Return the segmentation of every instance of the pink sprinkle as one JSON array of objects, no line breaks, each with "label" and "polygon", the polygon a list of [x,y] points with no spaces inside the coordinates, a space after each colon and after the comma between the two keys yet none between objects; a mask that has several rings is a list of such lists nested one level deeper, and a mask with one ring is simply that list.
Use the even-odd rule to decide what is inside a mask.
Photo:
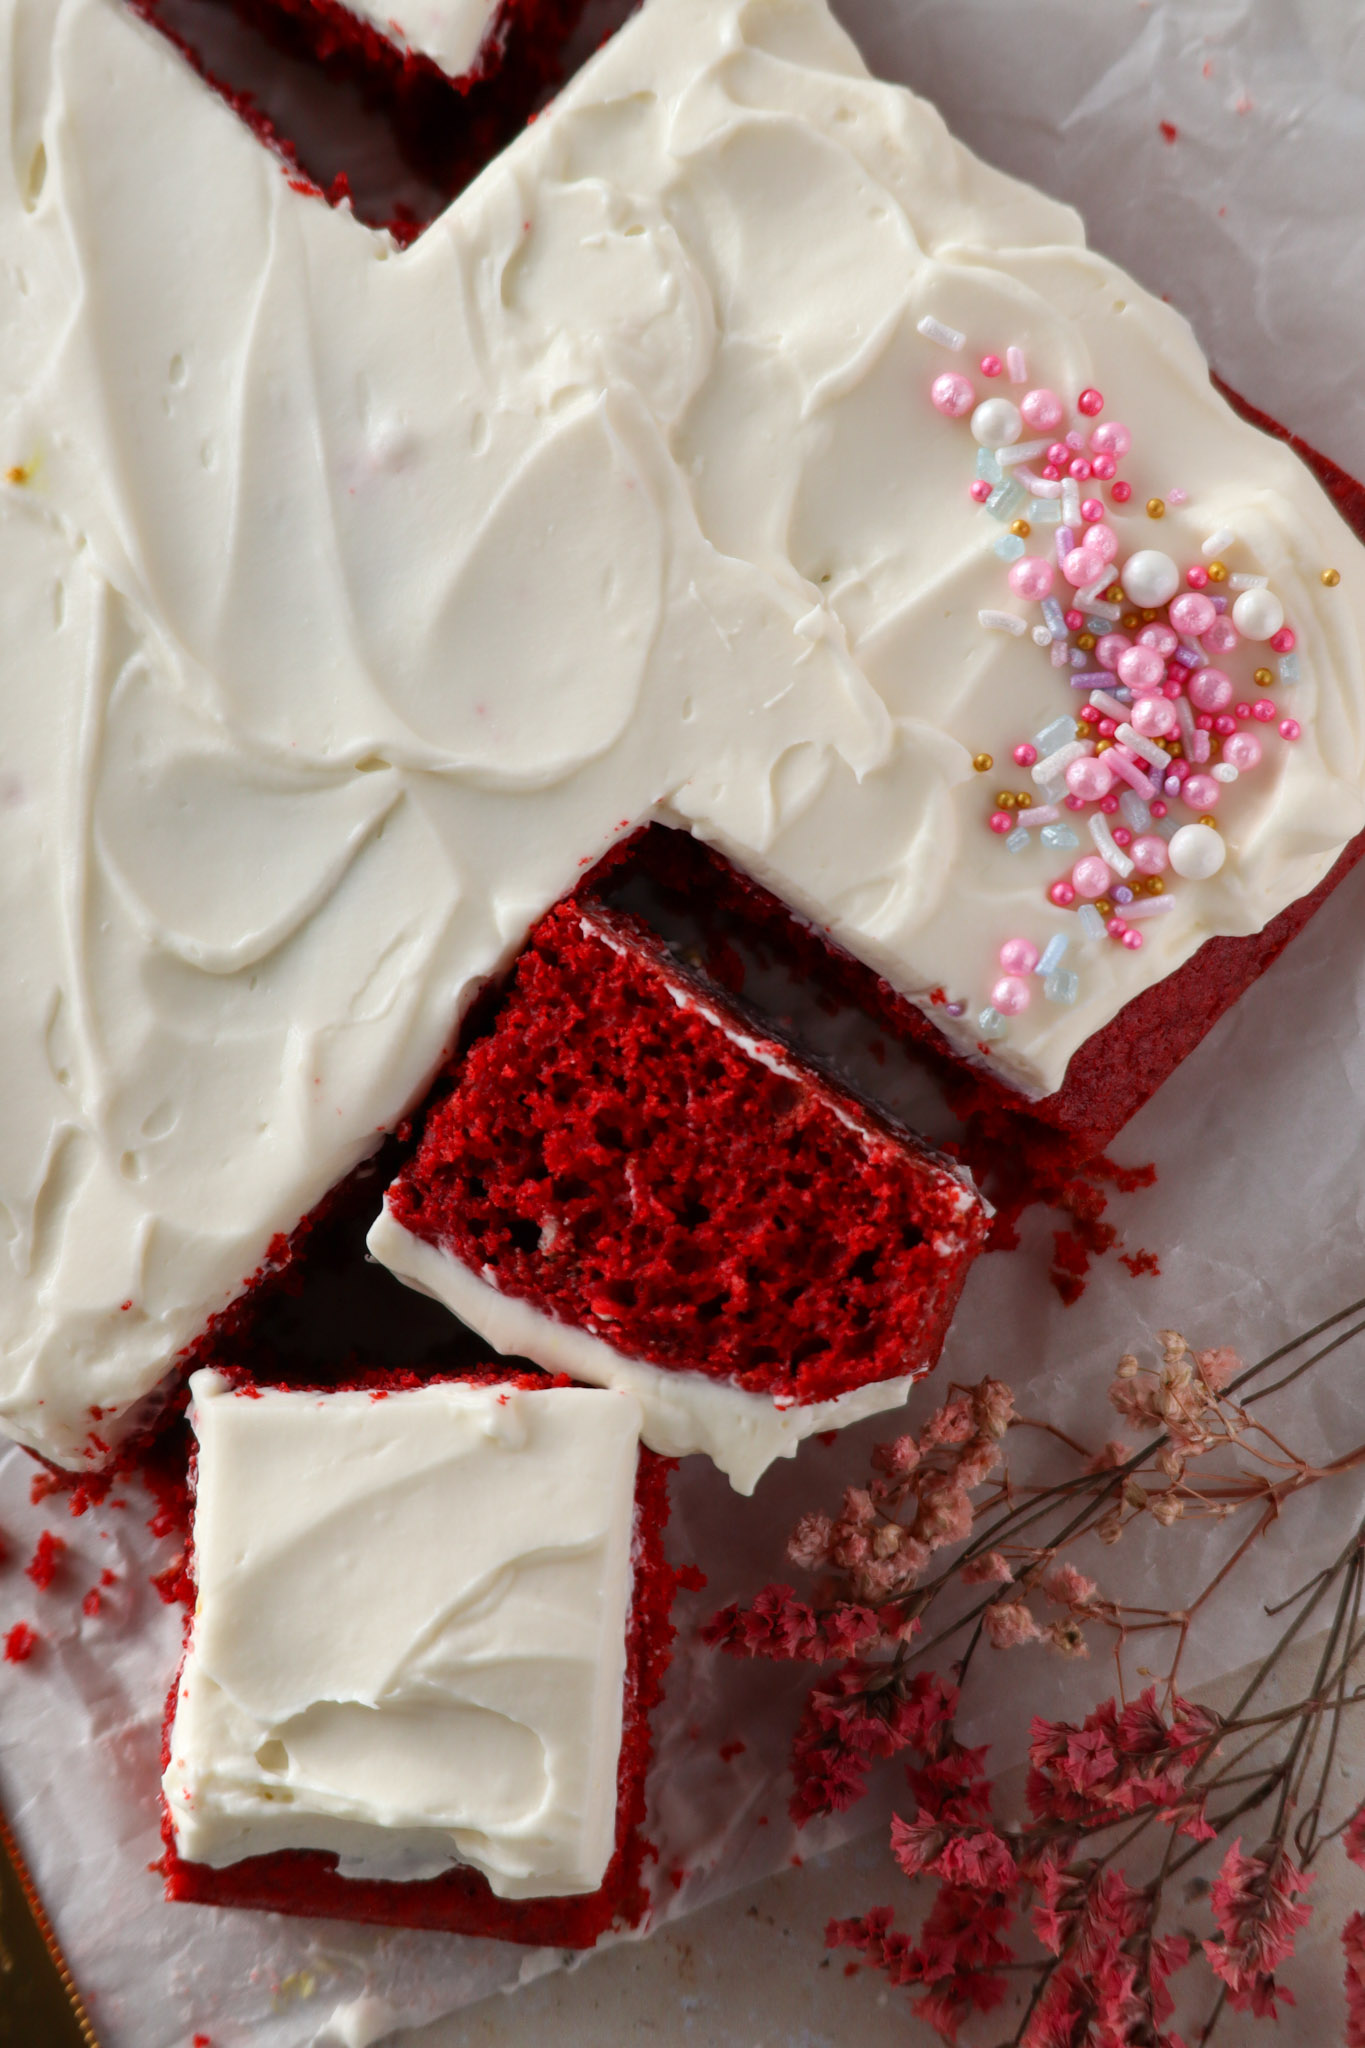
[{"label": "pink sprinkle", "polygon": [[982,375],[988,378],[998,378],[1002,373],[1003,365],[1001,360],[997,355],[987,354],[981,359],[979,367]]},{"label": "pink sprinkle", "polygon": [[1180,487],[1173,487],[1166,492],[1166,499],[1169,504],[1179,506],[1188,502],[1188,492]]},{"label": "pink sprinkle", "polygon": [[1088,525],[1093,525],[1103,521],[1105,508],[1100,500],[1093,498],[1088,498],[1081,503],[1081,515],[1084,522]]},{"label": "pink sprinkle", "polygon": [[1191,565],[1186,572],[1186,581],[1192,590],[1201,591],[1205,589],[1209,580],[1207,570],[1201,565]]},{"label": "pink sprinkle", "polygon": [[1151,804],[1153,819],[1161,820],[1168,815],[1168,806],[1164,801],[1158,799]]},{"label": "pink sprinkle", "polygon": [[1015,822],[1014,818],[1010,813],[1003,811],[992,812],[989,822],[990,829],[996,834],[1006,834],[1012,830]]},{"label": "pink sprinkle", "polygon": [[1117,463],[1112,456],[1100,454],[1092,457],[1092,474],[1097,478],[1103,481],[1109,481],[1116,475]]},{"label": "pink sprinkle", "polygon": [[1116,845],[1122,848],[1127,848],[1131,843],[1133,835],[1127,827],[1118,827],[1113,830],[1112,836]]},{"label": "pink sprinkle", "polygon": [[996,982],[991,991],[991,1003],[1002,1016],[1018,1015],[1027,1009],[1031,1001],[1032,991],[1027,980],[1018,974],[1007,974]]},{"label": "pink sprinkle", "polygon": [[1211,810],[1216,806],[1222,793],[1220,785],[1212,776],[1196,773],[1188,775],[1183,785],[1181,793],[1183,801],[1198,813]]},{"label": "pink sprinkle", "polygon": [[1155,794],[1154,785],[1122,747],[1113,747],[1101,758],[1146,801]]},{"label": "pink sprinkle", "polygon": [[1292,718],[1286,718],[1280,724],[1278,729],[1281,737],[1290,742],[1300,739],[1302,729],[1300,723]]},{"label": "pink sprinkle", "polygon": [[1288,627],[1284,627],[1272,637],[1269,644],[1273,651],[1279,654],[1285,654],[1293,651],[1297,644],[1294,630]]},{"label": "pink sprinkle", "polygon": [[1085,622],[1083,613],[1073,609],[1064,613],[1064,619],[1069,631],[1074,633],[1082,630]]},{"label": "pink sprinkle", "polygon": [[1068,908],[1075,902],[1076,892],[1072,884],[1065,880],[1059,880],[1051,885],[1048,891],[1049,900],[1058,907]]},{"label": "pink sprinkle", "polygon": [[1274,720],[1277,714],[1277,707],[1270,699],[1260,699],[1252,707],[1253,716],[1259,721],[1268,722]]},{"label": "pink sprinkle", "polygon": [[1068,465],[1069,473],[1072,478],[1079,482],[1089,481],[1092,475],[1092,466],[1090,461],[1078,455]]},{"label": "pink sprinkle", "polygon": [[1093,387],[1086,387],[1079,395],[1077,405],[1080,412],[1088,417],[1095,417],[1104,409],[1103,395]]},{"label": "pink sprinkle", "polygon": [[962,418],[974,408],[977,394],[969,379],[959,371],[947,371],[935,378],[930,389],[931,402],[942,415],[951,418]]},{"label": "pink sprinkle", "polygon": [[1032,973],[1040,957],[1038,948],[1025,938],[1012,938],[1002,945],[999,954],[999,963],[1007,975],[1022,976]]},{"label": "pink sprinkle", "polygon": [[1135,951],[1141,949],[1144,942],[1142,934],[1130,928],[1123,933],[1121,943],[1129,950]]},{"label": "pink sprinkle", "polygon": [[1028,375],[1026,359],[1021,348],[1012,344],[1006,351],[1006,361],[1010,382],[1016,385],[1026,384]]},{"label": "pink sprinkle", "polygon": [[1129,452],[1132,444],[1131,432],[1122,423],[1115,421],[1103,422],[1094,429],[1090,438],[1090,447],[1094,453],[1120,460]]},{"label": "pink sprinkle", "polygon": [[1112,815],[1118,811],[1118,799],[1116,795],[1110,794],[1102,799],[1099,807],[1106,815]]},{"label": "pink sprinkle", "polygon": [[985,480],[976,480],[969,485],[969,494],[973,500],[979,504],[984,504],[990,497],[992,487]]},{"label": "pink sprinkle", "polygon": [[1117,481],[1111,485],[1111,496],[1114,502],[1120,504],[1125,504],[1131,499],[1132,491],[1131,485],[1123,481]]},{"label": "pink sprinkle", "polygon": [[1112,874],[1107,862],[1097,855],[1087,855],[1078,860],[1072,870],[1071,881],[1075,892],[1084,898],[1095,900],[1104,896],[1112,881]]},{"label": "pink sprinkle", "polygon": [[1111,719],[1105,718],[1100,720],[1098,730],[1101,737],[1106,738],[1113,738],[1117,730],[1117,724]]},{"label": "pink sprinkle", "polygon": [[1065,442],[1058,441],[1051,444],[1047,451],[1047,458],[1050,465],[1054,465],[1059,469],[1067,463],[1070,458],[1070,451]]},{"label": "pink sprinkle", "polygon": [[1120,941],[1128,928],[1122,917],[1114,916],[1107,922],[1106,929],[1109,936]]},{"label": "pink sprinkle", "polygon": [[1252,707],[1250,703],[1240,702],[1234,706],[1234,714],[1237,719],[1245,721],[1252,716]]},{"label": "pink sprinkle", "polygon": [[1085,799],[1073,793],[1068,795],[1064,800],[1066,808],[1074,812],[1085,808]]},{"label": "pink sprinkle", "polygon": [[1014,763],[1022,768],[1030,768],[1036,764],[1038,757],[1037,748],[1030,743],[1024,742],[1013,748],[1012,757]]}]

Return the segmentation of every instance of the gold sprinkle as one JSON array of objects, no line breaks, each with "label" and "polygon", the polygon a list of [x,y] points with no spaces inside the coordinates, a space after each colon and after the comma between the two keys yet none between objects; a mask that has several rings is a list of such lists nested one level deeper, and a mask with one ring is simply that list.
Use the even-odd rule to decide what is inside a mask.
[{"label": "gold sprinkle", "polygon": [[1149,518],[1156,520],[1163,518],[1166,510],[1165,501],[1158,497],[1153,497],[1146,502],[1146,511]]},{"label": "gold sprinkle", "polygon": [[1149,893],[1155,896],[1164,894],[1164,880],[1159,876],[1148,877],[1147,886]]},{"label": "gold sprinkle", "polygon": [[1022,810],[1031,808],[1032,802],[1032,795],[1027,792],[1019,792],[1015,798],[1016,808]]},{"label": "gold sprinkle", "polygon": [[1113,603],[1122,603],[1125,594],[1120,583],[1116,582],[1105,591],[1106,601]]},{"label": "gold sprinkle", "polygon": [[1320,578],[1321,582],[1325,587],[1332,588],[1338,586],[1341,579],[1339,570],[1329,567],[1322,570]]},{"label": "gold sprinkle", "polygon": [[1101,737],[1096,744],[1096,751],[1098,755],[1111,748],[1114,743],[1113,740],[1107,737]]},{"label": "gold sprinkle", "polygon": [[973,759],[973,767],[977,773],[989,773],[994,765],[993,756],[986,752],[982,752],[975,755]]},{"label": "gold sprinkle", "polygon": [[1114,906],[1111,900],[1106,897],[1101,897],[1095,902],[1095,907],[1100,916],[1106,920],[1114,915]]},{"label": "gold sprinkle", "polygon": [[1096,636],[1086,631],[1077,637],[1077,646],[1083,651],[1088,652],[1093,651],[1096,645]]},{"label": "gold sprinkle", "polygon": [[1123,613],[1120,622],[1127,631],[1135,631],[1142,623],[1141,615],[1135,611]]},{"label": "gold sprinkle", "polygon": [[1199,817],[1197,821],[1200,825],[1216,829],[1217,825],[1217,821],[1213,814],[1204,814]]},{"label": "gold sprinkle", "polygon": [[1009,528],[1010,533],[1020,538],[1026,539],[1030,537],[1032,528],[1028,520],[1020,518],[1011,522]]},{"label": "gold sprinkle", "polygon": [[1183,745],[1181,741],[1174,740],[1162,742],[1172,759],[1178,759],[1183,757]]},{"label": "gold sprinkle", "polygon": [[1226,580],[1229,572],[1225,563],[1220,560],[1216,560],[1209,563],[1207,573],[1210,580],[1219,583]]},{"label": "gold sprinkle", "polygon": [[1261,667],[1254,671],[1254,679],[1258,686],[1264,689],[1270,687],[1274,680],[1272,673],[1268,668]]},{"label": "gold sprinkle", "polygon": [[1153,608],[1144,608],[1142,614],[1142,618],[1145,623],[1150,623],[1156,620],[1160,615],[1157,609]]},{"label": "gold sprinkle", "polygon": [[30,479],[32,471],[28,465],[13,465],[5,470],[5,481],[11,485],[18,486],[26,484]]},{"label": "gold sprinkle", "polygon": [[996,797],[996,807],[1001,810],[1012,811],[1016,808],[1016,798],[1013,793],[1006,791],[998,791]]}]

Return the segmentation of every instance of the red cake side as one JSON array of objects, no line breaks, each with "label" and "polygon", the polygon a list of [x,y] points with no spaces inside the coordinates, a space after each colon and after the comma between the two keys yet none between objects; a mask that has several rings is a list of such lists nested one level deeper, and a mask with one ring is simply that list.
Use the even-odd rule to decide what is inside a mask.
[{"label": "red cake side", "polygon": [[[614,1852],[599,1890],[590,1894],[511,1901],[497,1897],[480,1871],[458,1868],[434,1878],[405,1881],[343,1877],[331,1853],[286,1849],[216,1868],[183,1859],[176,1851],[171,1817],[163,1801],[164,1887],[167,1900],[474,1935],[532,1945],[590,1949],[607,1930],[638,1926],[650,1904],[643,1871],[651,1849],[645,1837],[646,1783],[652,1752],[650,1717],[660,1698],[675,1631],[670,1614],[682,1574],[664,1556],[663,1539],[669,1516],[668,1462],[641,1446],[636,1480],[632,1594],[629,1620]],[[475,1373],[438,1377],[499,1382],[539,1391],[556,1383],[540,1375],[490,1367]],[[378,1374],[345,1385],[370,1386],[375,1397],[414,1381],[411,1375]],[[179,1677],[177,1673],[164,1716],[161,1763],[167,1766]],[[184,1585],[189,1608],[194,1599],[192,1546]],[[244,1391],[252,1383],[238,1373]]]},{"label": "red cake side", "polygon": [[487,1033],[473,1043],[428,1116],[417,1153],[389,1190],[388,1212],[403,1229],[454,1257],[489,1284],[649,1365],[688,1370],[754,1393],[812,1402],[926,1369],[937,1357],[969,1265],[983,1241],[988,1213],[958,1171],[876,1115],[682,974],[638,920],[573,902],[554,909],[531,936]]}]

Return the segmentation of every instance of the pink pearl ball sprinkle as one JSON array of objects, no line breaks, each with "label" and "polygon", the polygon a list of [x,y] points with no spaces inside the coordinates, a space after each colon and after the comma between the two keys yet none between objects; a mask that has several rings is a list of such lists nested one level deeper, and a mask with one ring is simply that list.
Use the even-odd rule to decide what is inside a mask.
[{"label": "pink pearl ball sprinkle", "polygon": [[1171,704],[1162,693],[1141,696],[1132,707],[1131,718],[1134,729],[1144,738],[1157,739],[1173,732],[1178,724],[1177,716]]},{"label": "pink pearl ball sprinkle", "polygon": [[1216,655],[1232,652],[1239,644],[1239,635],[1231,620],[1223,615],[1216,618],[1201,638],[1206,651]]},{"label": "pink pearl ball sprinkle", "polygon": [[1000,949],[999,956],[1000,965],[1007,975],[1024,976],[1032,973],[1040,957],[1038,948],[1025,938],[1014,938],[1005,942]]},{"label": "pink pearl ball sprinkle", "polygon": [[1297,644],[1295,632],[1291,628],[1285,627],[1271,637],[1269,644],[1272,650],[1280,655],[1293,652]]},{"label": "pink pearl ball sprinkle", "polygon": [[973,500],[979,504],[984,504],[991,495],[992,486],[983,480],[976,480],[969,485],[969,494]]},{"label": "pink pearl ball sprinkle", "polygon": [[1072,811],[1079,811],[1085,808],[1085,798],[1072,794],[1068,794],[1064,801],[1066,808]]},{"label": "pink pearl ball sprinkle", "polygon": [[1196,812],[1205,812],[1213,809],[1219,801],[1222,785],[1211,776],[1200,773],[1188,774],[1183,784],[1181,794],[1183,801]]},{"label": "pink pearl ball sprinkle", "polygon": [[1097,661],[1102,668],[1112,671],[1116,669],[1120,658],[1132,644],[1126,635],[1119,633],[1107,633],[1099,638],[1095,651]]},{"label": "pink pearl ball sprinkle", "polygon": [[1234,714],[1237,719],[1244,721],[1249,719],[1252,715],[1252,705],[1247,702],[1238,702],[1234,708]]},{"label": "pink pearl ball sprinkle", "polygon": [[1277,707],[1271,700],[1261,699],[1256,701],[1252,707],[1252,716],[1260,722],[1271,722],[1277,717]]},{"label": "pink pearl ball sprinkle", "polygon": [[1227,738],[1222,750],[1223,760],[1242,772],[1249,772],[1258,766],[1262,758],[1262,744],[1253,734],[1237,732]]},{"label": "pink pearl ball sprinkle", "polygon": [[1100,809],[1107,815],[1113,815],[1117,812],[1119,800],[1117,795],[1111,792],[1100,801]]},{"label": "pink pearl ball sprinkle", "polygon": [[1061,475],[1061,470],[1057,465],[1049,463],[1044,466],[1042,474],[1045,479],[1053,481],[1058,480]]},{"label": "pink pearl ball sprinkle", "polygon": [[1116,671],[1121,682],[1131,689],[1145,691],[1159,689],[1165,680],[1165,663],[1160,654],[1153,648],[1139,644],[1128,648],[1119,658]]},{"label": "pink pearl ball sprinkle", "polygon": [[1092,465],[1087,459],[1078,456],[1071,460],[1068,466],[1068,472],[1071,478],[1079,482],[1088,482],[1092,475]]},{"label": "pink pearl ball sprinkle", "polygon": [[1187,686],[1190,699],[1198,710],[1210,713],[1220,712],[1232,700],[1234,689],[1231,680],[1223,671],[1211,666],[1195,671]]},{"label": "pink pearl ball sprinkle", "polygon": [[1097,802],[1110,792],[1114,779],[1113,773],[1101,757],[1081,757],[1070,762],[1065,771],[1065,778],[1069,791],[1084,802]]},{"label": "pink pearl ball sprinkle", "polygon": [[1114,719],[1102,717],[1097,729],[1101,737],[1111,739],[1115,736],[1117,729]]},{"label": "pink pearl ball sprinkle", "polygon": [[1197,638],[1209,630],[1218,615],[1211,600],[1194,590],[1176,598],[1170,605],[1169,614],[1171,625],[1179,632]]},{"label": "pink pearl ball sprinkle", "polygon": [[1073,587],[1082,588],[1096,581],[1104,572],[1106,565],[1102,556],[1086,547],[1078,547],[1070,550],[1065,556],[1061,565],[1064,577]]},{"label": "pink pearl ball sprinkle", "polygon": [[979,366],[981,374],[985,377],[992,379],[997,378],[1002,374],[1003,368],[1002,360],[997,355],[987,354],[981,358]]},{"label": "pink pearl ball sprinkle", "polygon": [[1077,633],[1081,631],[1085,623],[1084,615],[1080,611],[1073,608],[1064,613],[1064,621],[1070,632]]},{"label": "pink pearl ball sprinkle", "polygon": [[1097,454],[1119,460],[1128,453],[1132,444],[1132,437],[1127,427],[1116,421],[1105,421],[1096,426],[1090,437],[1090,448]]},{"label": "pink pearl ball sprinkle", "polygon": [[1121,917],[1115,916],[1108,921],[1106,928],[1108,935],[1116,940],[1121,940],[1129,928]]},{"label": "pink pearl ball sprinkle", "polygon": [[1030,743],[1024,742],[1015,746],[1011,753],[1014,763],[1022,768],[1031,768],[1038,760],[1037,748]]},{"label": "pink pearl ball sprinkle", "polygon": [[1103,481],[1110,481],[1117,473],[1117,463],[1112,456],[1099,454],[1092,457],[1092,473],[1094,477]]},{"label": "pink pearl ball sprinkle", "polygon": [[1191,565],[1186,572],[1186,580],[1191,589],[1195,591],[1203,591],[1207,586],[1209,579],[1207,571],[1202,565]]},{"label": "pink pearl ball sprinkle", "polygon": [[1128,950],[1135,951],[1141,949],[1144,943],[1143,935],[1136,929],[1129,927],[1123,933],[1121,942]]},{"label": "pink pearl ball sprinkle", "polygon": [[1133,839],[1130,856],[1138,873],[1149,875],[1155,875],[1164,872],[1169,863],[1169,854],[1166,841],[1156,834],[1145,834]]},{"label": "pink pearl ball sprinkle", "polygon": [[1027,1009],[1031,1000],[1032,992],[1027,981],[1016,975],[1006,975],[996,982],[991,992],[991,1001],[996,1010],[1003,1016],[1017,1015]]},{"label": "pink pearl ball sprinkle", "polygon": [[1127,848],[1131,843],[1133,835],[1127,827],[1118,827],[1113,830],[1112,836],[1116,845],[1122,848]]},{"label": "pink pearl ball sprinkle", "polygon": [[[1102,521],[1104,516],[1104,507],[1100,500],[1093,498],[1087,498],[1082,503],[1080,508],[1082,519],[1088,524]],[[1087,535],[1087,544],[1092,544],[1089,540]]]},{"label": "pink pearl ball sprinkle", "polygon": [[1238,728],[1236,718],[1225,713],[1211,719],[1207,714],[1201,714],[1196,721],[1197,727],[1202,730],[1210,730],[1216,732],[1220,737],[1225,738],[1237,732]]},{"label": "pink pearl ball sprinkle", "polygon": [[1302,729],[1299,721],[1292,718],[1287,718],[1280,722],[1278,729],[1281,737],[1290,742],[1296,741],[1300,738]]},{"label": "pink pearl ball sprinkle", "polygon": [[1047,457],[1049,464],[1053,465],[1059,470],[1069,461],[1071,452],[1065,442],[1055,442],[1047,449]]},{"label": "pink pearl ball sprinkle", "polygon": [[1118,535],[1102,519],[1103,508],[1096,500],[1089,500],[1081,507],[1083,516],[1092,521],[1083,535],[1083,546],[1101,556],[1106,564],[1113,562],[1119,551]]},{"label": "pink pearl ball sprinkle", "polygon": [[[1077,408],[1083,415],[1093,418],[1103,411],[1104,403],[1102,394],[1093,387],[1087,387],[1081,391],[1077,400]],[[1106,443],[1103,452],[1121,452]]]},{"label": "pink pearl ball sprinkle", "polygon": [[1014,829],[1015,819],[1011,813],[1001,810],[991,814],[989,821],[989,826],[993,833],[1006,834]]},{"label": "pink pearl ball sprinkle", "polygon": [[1169,625],[1154,622],[1141,629],[1138,635],[1138,644],[1154,649],[1164,660],[1169,660],[1178,646],[1178,636]]},{"label": "pink pearl ball sprinkle", "polygon": [[1066,411],[1061,400],[1053,390],[1043,387],[1028,391],[1020,402],[1020,411],[1025,422],[1037,433],[1052,433],[1061,425]]},{"label": "pink pearl ball sprinkle", "polygon": [[976,402],[976,392],[970,380],[959,371],[945,371],[933,380],[930,392],[931,400],[936,410],[948,418],[962,418],[973,410]]},{"label": "pink pearl ball sprinkle", "polygon": [[1119,480],[1111,485],[1111,497],[1116,504],[1126,504],[1132,497],[1132,486],[1124,481]]},{"label": "pink pearl ball sprinkle", "polygon": [[1159,821],[1168,815],[1168,806],[1163,800],[1157,799],[1151,803],[1150,807],[1153,818]]},{"label": "pink pearl ball sprinkle", "polygon": [[1088,900],[1096,900],[1104,895],[1111,885],[1112,879],[1110,868],[1104,859],[1097,855],[1088,855],[1078,860],[1073,868],[1071,879],[1076,894]]},{"label": "pink pearl ball sprinkle", "polygon": [[1069,881],[1059,880],[1050,886],[1047,893],[1050,901],[1059,908],[1068,908],[1074,903],[1076,896],[1075,888]]},{"label": "pink pearl ball sprinkle", "polygon": [[1052,564],[1042,557],[1024,556],[1012,564],[1008,573],[1008,582],[1015,595],[1029,602],[1040,602],[1049,595],[1053,587],[1054,573]]}]

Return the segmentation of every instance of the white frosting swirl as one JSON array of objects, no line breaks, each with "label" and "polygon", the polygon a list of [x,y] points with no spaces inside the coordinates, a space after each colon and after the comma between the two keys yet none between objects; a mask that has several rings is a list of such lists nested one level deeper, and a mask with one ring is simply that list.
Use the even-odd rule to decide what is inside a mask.
[{"label": "white frosting swirl", "polygon": [[463,1863],[483,1871],[496,1895],[511,1899],[596,1891],[614,1849],[640,1409],[630,1394],[441,1384],[375,1398],[368,1391],[319,1395],[269,1390],[246,1400],[212,1372],[191,1379],[199,1465],[194,1530],[197,1601],[192,1636],[179,1680],[164,1789],[181,1856],[216,1866],[285,1848],[332,1850],[345,1873],[417,1879]]},{"label": "white frosting swirl", "polygon": [[387,38],[395,35],[410,49],[431,58],[452,78],[462,78],[472,69],[502,7],[502,0],[343,0],[348,11],[379,29]]},{"label": "white frosting swirl", "polygon": [[1011,339],[1058,390],[1099,382],[1153,469],[1190,490],[1163,533],[1177,553],[1227,523],[1300,632],[1302,740],[1226,798],[1227,866],[1148,929],[1144,952],[1090,948],[1074,1009],[1036,1002],[993,1056],[1027,1092],[1055,1088],[1076,1045],[1216,931],[1252,931],[1317,881],[1365,819],[1361,553],[1294,457],[1237,422],[1214,394],[1184,323],[1083,245],[1074,215],[973,161],[911,95],[871,80],[821,0],[651,0],[539,121],[407,252],[302,192],[162,40],[113,0],[3,0],[9,90],[0,113],[0,463],[22,479],[0,489],[0,711],[7,739],[0,808],[5,1094],[0,1110],[0,1425],[58,1459],[87,1459],[265,1253],[420,1095],[474,990],[613,837],[658,816],[709,837],[911,995],[976,990],[1002,939],[1058,929],[1033,858],[1001,858],[970,763],[1053,710],[1056,686],[1037,649],[976,625],[1001,592],[993,526],[966,498],[963,430],[928,407],[927,384],[948,358],[916,331],[928,311],[990,345]]}]

